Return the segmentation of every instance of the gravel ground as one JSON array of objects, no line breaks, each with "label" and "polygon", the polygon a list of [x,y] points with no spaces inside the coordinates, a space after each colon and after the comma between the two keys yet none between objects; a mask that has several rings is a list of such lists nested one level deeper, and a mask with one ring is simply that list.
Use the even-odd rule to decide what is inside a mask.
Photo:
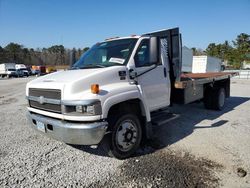
[{"label": "gravel ground", "polygon": [[250,81],[244,80],[232,80],[231,96],[224,111],[220,112],[205,110],[200,102],[184,106],[175,105],[171,111],[181,116],[163,126],[155,128],[155,139],[139,150],[135,157],[122,161],[107,157],[100,149],[93,149],[86,147],[73,147],[38,134],[29,128],[26,118],[25,84],[33,78],[17,78],[19,79],[0,80],[0,187],[250,187],[250,136],[250,118],[249,114],[250,106]]}]

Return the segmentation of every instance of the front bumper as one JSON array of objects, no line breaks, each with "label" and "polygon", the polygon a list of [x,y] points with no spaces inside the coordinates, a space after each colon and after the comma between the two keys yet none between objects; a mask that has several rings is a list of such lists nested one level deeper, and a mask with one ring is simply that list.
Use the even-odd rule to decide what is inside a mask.
[{"label": "front bumper", "polygon": [[[75,122],[69,122],[52,118],[28,112],[27,114],[27,118],[29,119],[31,127],[44,134],[50,137],[55,139],[69,144],[84,145],[95,145],[99,143],[105,135],[107,127],[108,127],[108,123],[104,121],[102,122],[81,123]],[[37,122],[42,122],[45,126],[45,132],[42,132],[37,129]]]}]

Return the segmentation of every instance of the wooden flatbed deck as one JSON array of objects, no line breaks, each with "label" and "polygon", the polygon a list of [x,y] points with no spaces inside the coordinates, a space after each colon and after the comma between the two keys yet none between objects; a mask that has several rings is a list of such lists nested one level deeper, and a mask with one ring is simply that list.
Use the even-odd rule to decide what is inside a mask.
[{"label": "wooden flatbed deck", "polygon": [[233,76],[235,76],[239,73],[233,72],[210,72],[208,73],[182,73],[181,77],[181,81],[175,83],[175,88],[182,89],[186,88],[190,86],[194,87],[194,85],[200,85],[216,81],[225,79],[230,78]]},{"label": "wooden flatbed deck", "polygon": [[190,73],[184,74],[184,72],[181,76],[180,81],[176,82],[175,81],[175,86],[173,90],[173,102],[176,103],[183,104],[187,104],[198,100],[203,99],[206,88],[217,86],[218,87],[224,87],[226,91],[226,97],[230,97],[230,79],[233,75],[234,76],[238,74],[234,72],[212,72],[208,73]]},{"label": "wooden flatbed deck", "polygon": [[213,78],[225,76],[232,76],[236,73],[232,72],[211,72],[207,73],[188,73],[184,74],[184,72],[181,76],[182,79],[189,78],[196,79],[209,78]]}]

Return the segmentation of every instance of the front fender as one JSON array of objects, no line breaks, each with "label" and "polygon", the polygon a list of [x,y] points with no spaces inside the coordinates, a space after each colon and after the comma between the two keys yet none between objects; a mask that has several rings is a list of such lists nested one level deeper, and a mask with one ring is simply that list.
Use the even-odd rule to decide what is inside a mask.
[{"label": "front fender", "polygon": [[105,119],[107,118],[108,114],[109,111],[111,107],[119,103],[134,99],[139,99],[141,102],[141,110],[144,115],[146,115],[147,121],[150,121],[150,116],[148,112],[143,99],[139,91],[139,90],[132,90],[124,92],[114,95],[112,95],[105,100],[102,107],[103,111],[102,118]]}]

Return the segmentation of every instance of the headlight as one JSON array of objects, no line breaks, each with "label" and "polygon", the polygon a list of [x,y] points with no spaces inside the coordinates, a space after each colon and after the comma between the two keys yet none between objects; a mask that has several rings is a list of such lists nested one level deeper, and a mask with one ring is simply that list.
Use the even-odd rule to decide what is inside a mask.
[{"label": "headlight", "polygon": [[84,106],[78,105],[76,106],[75,107],[75,111],[79,113],[80,113],[95,114],[95,106],[94,105],[90,106]]},{"label": "headlight", "polygon": [[99,100],[89,100],[85,101],[70,101],[64,102],[64,114],[70,115],[74,115],[78,116],[83,115],[89,116],[94,115],[100,115],[102,114],[101,103]]}]

